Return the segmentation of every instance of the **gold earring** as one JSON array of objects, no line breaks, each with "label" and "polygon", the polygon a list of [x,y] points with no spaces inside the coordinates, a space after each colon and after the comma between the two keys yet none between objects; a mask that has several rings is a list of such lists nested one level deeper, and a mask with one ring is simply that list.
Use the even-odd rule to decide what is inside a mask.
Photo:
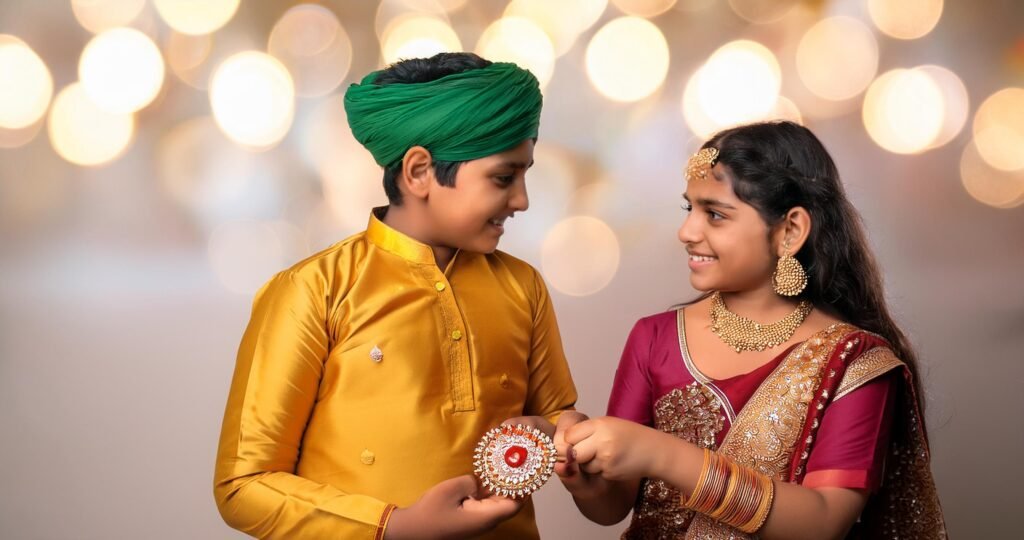
[{"label": "gold earring", "polygon": [[799,295],[806,287],[808,281],[808,277],[804,269],[798,260],[789,253],[788,240],[784,245],[785,252],[778,260],[776,269],[772,276],[773,289],[778,295],[790,297]]}]

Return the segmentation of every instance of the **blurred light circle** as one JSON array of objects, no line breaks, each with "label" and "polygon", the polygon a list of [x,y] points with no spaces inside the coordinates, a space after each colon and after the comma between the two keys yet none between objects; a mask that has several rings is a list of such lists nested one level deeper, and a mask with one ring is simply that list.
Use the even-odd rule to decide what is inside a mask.
[{"label": "blurred light circle", "polygon": [[24,128],[10,129],[0,127],[0,148],[17,148],[25,145],[32,141],[42,128],[43,122],[37,122]]},{"label": "blurred light circle", "polygon": [[551,227],[566,216],[570,199],[575,189],[575,163],[572,154],[565,148],[555,145],[546,139],[540,139],[534,150],[534,166],[530,168],[526,175],[530,206],[525,213],[516,215],[512,221],[506,223],[506,231],[501,240],[500,248],[532,262],[539,262],[540,248],[536,239],[543,237]]},{"label": "blurred light circle", "polygon": [[384,32],[382,39],[382,54],[385,64],[391,64],[404,59],[417,58],[427,58],[442,52],[457,52],[462,50],[462,44],[454,30],[443,20],[428,16],[411,15],[396,19]]},{"label": "blurred light circle", "polygon": [[282,62],[292,75],[298,96],[312,97],[324,95],[337,88],[348,72],[352,61],[352,46],[348,35],[332,11],[320,5],[302,4],[289,9],[275,25],[269,39],[268,52]]},{"label": "blurred light circle", "polygon": [[933,65],[925,65],[914,69],[929,76],[936,84],[943,96],[943,101],[945,108],[943,123],[939,134],[928,148],[936,148],[949,143],[961,132],[966,123],[969,113],[969,98],[966,87],[960,77],[950,70],[941,66]]},{"label": "blurred light circle", "polygon": [[295,170],[285,170],[288,165],[265,154],[252,154],[227,140],[210,116],[201,116],[181,122],[165,133],[157,143],[155,159],[161,186],[174,200],[193,213],[200,223],[207,226],[230,219],[274,218],[280,215],[285,192],[281,184],[283,177],[296,174]]},{"label": "blurred light circle", "polygon": [[729,0],[729,5],[736,14],[749,22],[762,24],[776,21],[782,18],[789,13],[798,2],[795,0]]},{"label": "blurred light circle", "polygon": [[229,138],[249,148],[261,150],[274,146],[286,135],[292,124],[294,113],[294,87],[288,71],[278,60],[264,53],[253,51],[247,51],[231,56],[218,67],[210,82],[210,99],[214,118],[221,129]]},{"label": "blurred light circle", "polygon": [[634,102],[650,96],[663,84],[669,68],[669,49],[663,34],[653,23],[639,17],[621,17],[608,23],[596,33],[587,47],[586,56],[586,69],[591,82],[600,93],[609,99],[620,102]]},{"label": "blurred light circle", "polygon": [[695,74],[696,82],[694,88],[696,101],[705,116],[716,124],[723,127],[760,120],[772,111],[778,100],[781,83],[781,71],[775,56],[765,46],[752,41],[741,40],[728,43],[714,52],[709,59]]},{"label": "blurred light circle", "polygon": [[492,61],[512,62],[530,70],[539,81],[541,88],[545,87],[553,74],[555,59],[554,47],[547,34],[531,20],[520,17],[504,17],[489,25],[479,39],[476,49],[477,54]]},{"label": "blurred light circle", "polygon": [[792,100],[780,95],[775,106],[766,118],[768,120],[784,120],[803,125],[803,117],[800,110]]},{"label": "blurred light circle", "polygon": [[84,28],[95,34],[117,27],[126,26],[137,17],[145,5],[145,0],[71,0],[71,6],[75,17]]},{"label": "blurred light circle", "polygon": [[436,0],[382,0],[377,7],[374,23],[375,34],[382,43],[386,42],[385,38],[389,28],[398,23],[401,19],[422,17],[439,20],[447,25],[449,21],[446,8],[442,3]]},{"label": "blurred light circle", "polygon": [[208,240],[208,254],[211,266],[217,278],[226,289],[236,294],[251,295],[272,277],[286,266],[285,253],[286,247],[277,231],[270,223],[258,221],[234,221],[221,224],[212,231]]},{"label": "blurred light circle", "polygon": [[128,146],[134,133],[134,121],[132,115],[111,113],[97,106],[89,97],[80,83],[75,83],[63,89],[54,100],[48,123],[48,130],[52,145],[58,154],[67,161],[78,165],[93,166],[109,162],[120,156]]},{"label": "blurred light circle", "polygon": [[922,72],[909,69],[896,69],[879,76],[869,87],[864,100],[862,115],[864,124],[871,138],[881,147],[891,152],[905,154],[917,153],[929,148],[938,137],[944,124],[945,108],[942,92],[930,76]]},{"label": "blurred light circle", "polygon": [[796,57],[797,72],[805,86],[817,96],[836,101],[852,98],[864,91],[876,75],[879,58],[878,44],[871,30],[858,20],[848,17],[831,17],[818,22],[805,33],[798,46]]},{"label": "blurred light circle", "polygon": [[961,158],[960,166],[961,180],[965,189],[971,197],[984,204],[998,208],[1011,208],[1024,203],[1024,171],[1008,171],[995,168],[985,161],[979,152],[977,147],[972,141],[965,148]]},{"label": "blurred light circle", "polygon": [[608,225],[600,219],[589,216],[574,216],[562,220],[551,229],[543,240],[541,256],[541,264],[544,275],[553,288],[565,294],[575,296],[585,296],[593,294],[605,288],[614,277],[618,269],[620,257],[620,248],[616,235]]},{"label": "blurred light circle", "polygon": [[53,94],[53,80],[48,68],[39,56],[26,44],[14,36],[0,34],[0,111],[0,128],[11,130],[19,130],[33,125],[45,114]]},{"label": "blurred light circle", "polygon": [[717,0],[679,0],[676,4],[676,9],[685,12],[695,12],[705,10]]},{"label": "blurred light circle", "polygon": [[699,101],[698,85],[701,73],[700,67],[688,80],[683,93],[682,104],[683,116],[688,128],[699,138],[701,143],[717,131],[725,127],[709,117]]},{"label": "blurred light circle", "polygon": [[998,169],[1009,171],[1024,168],[1024,88],[1005,88],[989,96],[981,105],[975,114],[973,125],[973,132],[979,153],[992,166]]},{"label": "blurred light circle", "polygon": [[868,0],[867,5],[870,17],[879,30],[894,38],[907,40],[920,38],[928,34],[936,25],[941,17],[943,10],[943,0]]},{"label": "blurred light circle", "polygon": [[163,59],[157,46],[149,37],[137,30],[129,28],[116,28],[95,36],[84,48],[79,64],[79,76],[83,87],[93,101],[102,108],[114,113],[130,113],[142,109],[155,99],[163,85],[165,69]]},{"label": "blurred light circle", "polygon": [[628,15],[639,17],[650,18],[661,14],[669,10],[675,5],[677,0],[612,0],[613,4]]},{"label": "blurred light circle", "polygon": [[568,0],[553,2],[549,0],[512,0],[505,9],[504,17],[523,17],[532,21],[548,35],[554,47],[556,56],[562,56],[572,48],[581,33],[593,25],[606,8],[607,0]]},{"label": "blurred light circle", "polygon": [[188,85],[201,89],[206,89],[208,85],[209,69],[205,67],[213,47],[213,38],[211,34],[192,35],[171,31],[168,36],[165,43],[165,53],[172,72]]},{"label": "blurred light circle", "polygon": [[240,0],[153,0],[155,6],[162,19],[173,29],[182,33],[195,35],[211,33],[219,29],[229,22],[236,12],[239,6]]}]

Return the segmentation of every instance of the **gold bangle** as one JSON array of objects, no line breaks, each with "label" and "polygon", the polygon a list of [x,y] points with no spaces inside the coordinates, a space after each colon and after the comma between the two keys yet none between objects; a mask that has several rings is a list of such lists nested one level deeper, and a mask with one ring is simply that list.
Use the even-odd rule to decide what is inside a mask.
[{"label": "gold bangle", "polygon": [[[751,505],[751,501],[756,499],[756,482],[750,471],[747,467],[736,465],[737,485],[737,489],[732,495],[732,500],[728,501],[728,505],[722,503],[725,509],[719,517],[719,520],[730,525],[747,521],[752,513]],[[746,519],[742,519],[745,514]]]},{"label": "gold bangle", "polygon": [[716,507],[708,516],[720,522],[723,516],[732,512],[737,500],[735,495],[739,484],[739,467],[730,461],[729,465],[730,471],[729,479],[725,494],[717,508]]},{"label": "gold bangle", "polygon": [[707,484],[707,480],[710,469],[710,462],[711,458],[709,449],[705,448],[703,451],[703,460],[700,474],[691,494],[689,498],[683,495],[681,501],[682,506],[689,508],[691,503],[699,498]]},{"label": "gold bangle", "polygon": [[695,501],[693,509],[702,513],[710,512],[720,504],[723,498],[728,485],[730,474],[729,460],[712,452],[713,461],[711,470],[709,472],[709,482],[707,491],[705,495],[701,500]]},{"label": "gold bangle", "polygon": [[775,489],[773,480],[770,477],[764,476],[761,480],[763,483],[764,493],[752,519],[738,528],[746,533],[751,534],[755,533],[762,528],[767,519],[771,509],[774,497]]}]

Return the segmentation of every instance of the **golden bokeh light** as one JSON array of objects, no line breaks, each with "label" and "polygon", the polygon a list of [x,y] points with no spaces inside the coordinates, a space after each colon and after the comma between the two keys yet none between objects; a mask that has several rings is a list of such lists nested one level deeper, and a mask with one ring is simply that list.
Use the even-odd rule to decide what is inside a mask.
[{"label": "golden bokeh light", "polygon": [[377,7],[374,22],[375,33],[381,43],[387,42],[385,38],[388,30],[402,19],[422,17],[440,20],[446,24],[450,23],[445,5],[437,0],[381,0]]},{"label": "golden bokeh light", "polygon": [[210,101],[214,117],[221,130],[232,140],[250,149],[263,150],[274,146],[287,134],[293,121],[295,93],[293,82],[286,68],[272,56],[257,51],[247,51],[231,56],[219,66],[212,77],[210,87]]},{"label": "golden bokeh light", "polygon": [[786,16],[797,4],[797,0],[729,0],[729,4],[735,14],[748,21],[754,23],[762,24],[774,22]]},{"label": "golden bokeh light", "polygon": [[113,113],[126,114],[142,109],[154,100],[163,86],[165,71],[164,61],[157,46],[148,36],[137,30],[129,28],[116,28],[104,32],[94,37],[86,46],[82,53],[79,64],[79,77],[83,87],[91,99],[100,107]]},{"label": "golden bokeh light", "polygon": [[925,65],[914,69],[929,76],[939,89],[943,97],[944,110],[943,123],[938,135],[928,148],[937,148],[945,145],[952,141],[964,129],[969,113],[969,98],[966,87],[960,77],[950,70],[944,67],[936,65]]},{"label": "golden bokeh light", "polygon": [[[49,70],[43,61],[29,46],[19,39],[10,35],[0,34],[0,74],[4,74],[0,81],[0,128],[15,131],[19,131],[29,127],[38,122],[46,112],[53,94],[53,80]],[[9,137],[12,141],[18,137]]]},{"label": "golden bokeh light", "polygon": [[890,37],[907,40],[920,38],[928,34],[936,26],[942,15],[944,0],[867,0],[868,14],[878,29]]},{"label": "golden bokeh light", "polygon": [[86,29],[95,34],[114,28],[128,25],[136,18],[145,6],[145,0],[71,0],[71,7],[77,21]]},{"label": "golden bokeh light", "polygon": [[555,63],[555,52],[550,38],[539,26],[530,20],[522,17],[503,17],[488,26],[479,39],[475,51],[479,55],[491,61],[512,62],[530,70],[537,78],[542,88],[546,87],[553,74]]},{"label": "golden bokeh light", "polygon": [[973,125],[973,132],[978,151],[987,163],[993,167],[1006,171],[1018,170],[1024,168],[1024,88],[1011,87],[1000,90],[985,99],[975,114]]},{"label": "golden bokeh light", "polygon": [[504,17],[522,17],[530,20],[547,33],[555,50],[555,54],[560,57],[569,51],[576,42],[580,34],[590,28],[597,20],[606,8],[607,0],[569,0],[554,2],[547,0],[513,0],[506,6]]},{"label": "golden bokeh light", "polygon": [[462,44],[456,33],[446,21],[430,16],[410,15],[397,18],[385,30],[382,36],[382,55],[385,64],[391,64],[404,59],[429,57],[441,52],[457,52],[462,50]]},{"label": "golden bokeh light", "polygon": [[587,296],[601,291],[612,281],[618,269],[620,260],[620,248],[618,240],[614,232],[604,221],[592,216],[572,216],[561,221],[550,230],[543,240],[541,256],[541,265],[545,277],[553,288],[561,293],[573,296]]},{"label": "golden bokeh light", "polygon": [[896,69],[880,75],[868,89],[863,103],[862,118],[869,135],[879,146],[891,152],[903,154],[919,153],[929,148],[939,136],[945,121],[945,107],[942,92],[932,78],[924,72],[912,69]]},{"label": "golden bokeh light", "polygon": [[809,29],[800,40],[796,56],[797,73],[805,86],[818,97],[831,100],[843,100],[855,97],[866,89],[877,73],[879,58],[878,44],[871,30],[864,23],[849,17],[839,16],[821,20]]},{"label": "golden bokeh light", "polygon": [[292,75],[297,94],[306,97],[322,96],[337,88],[348,72],[351,65],[353,53],[350,38],[332,11],[322,6],[313,4],[302,4],[289,9],[274,26],[269,38],[268,52],[282,62]]},{"label": "golden bokeh light", "polygon": [[657,16],[671,9],[676,4],[677,0],[612,0],[612,3],[620,10],[628,15],[639,17],[650,18]]},{"label": "golden bokeh light", "polygon": [[664,36],[657,26],[643,18],[633,17],[621,17],[608,23],[596,33],[587,47],[586,56],[587,75],[595,88],[606,97],[617,102],[634,102],[650,96],[663,84],[669,68],[669,49]]},{"label": "golden bokeh light", "polygon": [[781,70],[773,53],[761,44],[747,40],[738,40],[726,44],[714,52],[705,64],[693,74],[687,84],[683,97],[683,111],[687,124],[694,133],[704,136],[727,127],[766,119],[772,114],[778,104],[781,85]]},{"label": "golden bokeh light", "polygon": [[174,30],[185,34],[198,35],[211,33],[219,29],[229,22],[236,12],[239,6],[240,0],[152,0],[162,19]]},{"label": "golden bokeh light", "polygon": [[803,116],[797,105],[791,100],[784,96],[780,95],[775,106],[770,113],[766,116],[765,120],[786,120],[803,125]]},{"label": "golden bokeh light", "polygon": [[191,35],[170,31],[165,41],[165,48],[166,60],[171,70],[179,79],[193,87],[200,89],[207,89],[210,69],[206,65],[214,45],[212,34]]},{"label": "golden bokeh light", "polygon": [[997,208],[1010,208],[1018,206],[1024,203],[1024,171],[1008,171],[995,168],[984,160],[973,141],[966,146],[961,157],[960,167],[961,181],[965,189],[970,196],[981,203]]},{"label": "golden bokeh light", "polygon": [[87,166],[95,166],[110,162],[120,156],[128,148],[134,133],[134,120],[132,114],[118,114],[109,112],[96,105],[90,98],[80,83],[75,83],[63,89],[54,100],[50,113],[48,124],[48,131],[51,142],[56,152],[64,159],[75,164]]},{"label": "golden bokeh light", "polygon": [[39,121],[32,125],[16,129],[9,129],[0,127],[0,148],[17,148],[25,145],[32,141],[41,130],[44,122]]}]

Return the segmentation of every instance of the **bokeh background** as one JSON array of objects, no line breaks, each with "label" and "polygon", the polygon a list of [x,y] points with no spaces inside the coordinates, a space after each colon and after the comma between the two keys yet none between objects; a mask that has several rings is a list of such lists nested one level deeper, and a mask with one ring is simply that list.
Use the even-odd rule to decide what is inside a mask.
[{"label": "bokeh background", "polygon": [[[528,66],[544,85],[545,104],[535,166],[528,176],[532,208],[509,224],[502,248],[538,266],[550,285],[584,412],[603,413],[620,349],[634,320],[695,296],[688,285],[684,251],[676,238],[684,161],[710,133],[725,126],[767,118],[797,119],[815,131],[834,155],[885,272],[889,300],[922,357],[935,471],[952,535],[963,538],[1012,537],[1022,481],[1024,348],[1024,3],[1017,0],[409,0],[304,2],[257,0],[1,0],[0,19],[0,538],[239,538],[220,521],[211,494],[213,460],[235,353],[256,288],[276,271],[363,228],[370,208],[384,201],[378,168],[350,136],[341,103],[345,86],[397,59],[465,49]],[[557,482],[537,493],[540,530],[549,538],[616,538],[623,525],[604,529],[584,521]]]}]

